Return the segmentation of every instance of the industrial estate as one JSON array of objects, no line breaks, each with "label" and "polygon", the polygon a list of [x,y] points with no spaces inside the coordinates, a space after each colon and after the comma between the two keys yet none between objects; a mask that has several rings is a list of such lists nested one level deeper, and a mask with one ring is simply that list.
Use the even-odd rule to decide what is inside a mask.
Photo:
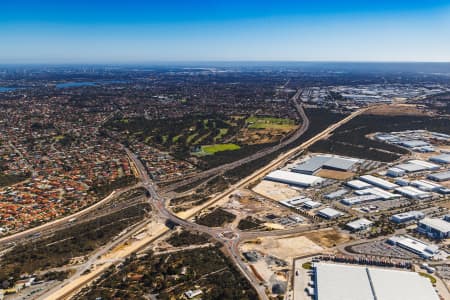
[{"label": "industrial estate", "polygon": [[384,71],[342,72],[326,65],[304,71],[302,65],[237,66],[106,67],[49,67],[41,70],[31,67],[0,67],[0,299],[262,299],[311,300],[427,300],[450,299],[450,86],[448,74],[436,72]]}]

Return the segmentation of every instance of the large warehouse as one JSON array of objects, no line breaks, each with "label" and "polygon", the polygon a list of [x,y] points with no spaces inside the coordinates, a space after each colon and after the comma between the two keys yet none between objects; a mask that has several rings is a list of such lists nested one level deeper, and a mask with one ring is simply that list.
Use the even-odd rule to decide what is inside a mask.
[{"label": "large warehouse", "polygon": [[390,190],[398,187],[399,186],[395,184],[381,178],[370,175],[362,175],[364,176],[360,176],[360,180],[361,180],[375,186],[382,188],[386,190]]},{"label": "large warehouse", "polygon": [[315,300],[398,300],[402,299],[415,300],[438,300],[439,298],[430,282],[430,280],[414,272],[358,266],[334,264],[332,263],[317,263],[315,266]]},{"label": "large warehouse", "polygon": [[311,175],[323,168],[323,169],[327,169],[341,171],[347,171],[351,169],[355,164],[359,162],[359,159],[350,158],[346,158],[328,155],[317,155],[295,166],[292,170],[294,172]]},{"label": "large warehouse", "polygon": [[280,170],[276,170],[268,174],[265,178],[265,180],[275,181],[277,182],[304,187],[313,186],[319,184],[323,181],[321,177],[296,173],[287,171]]}]

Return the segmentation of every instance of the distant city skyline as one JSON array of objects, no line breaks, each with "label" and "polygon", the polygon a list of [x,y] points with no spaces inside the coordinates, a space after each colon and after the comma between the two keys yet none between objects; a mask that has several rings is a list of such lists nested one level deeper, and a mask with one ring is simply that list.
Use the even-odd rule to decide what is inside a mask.
[{"label": "distant city skyline", "polygon": [[450,0],[444,1],[386,1],[302,1],[241,1],[233,0],[225,1],[201,0],[188,1],[111,1],[99,0],[57,1],[18,0],[0,4],[0,63],[136,63],[174,61],[336,61],[401,62],[414,61],[443,62],[450,61]]}]

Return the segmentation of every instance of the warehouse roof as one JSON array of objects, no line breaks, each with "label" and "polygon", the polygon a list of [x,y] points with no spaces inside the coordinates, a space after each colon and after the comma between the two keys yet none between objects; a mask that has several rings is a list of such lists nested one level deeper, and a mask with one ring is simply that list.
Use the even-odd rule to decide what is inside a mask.
[{"label": "warehouse roof", "polygon": [[323,263],[318,263],[315,265],[316,271],[316,282],[317,300],[340,300],[344,299],[349,300],[372,300],[374,299],[371,291],[369,279],[367,275],[365,267],[358,267],[343,265]]},{"label": "warehouse roof", "polygon": [[355,191],[356,194],[359,195],[369,195],[369,194],[377,196],[379,196],[377,197],[385,200],[400,197],[400,195],[394,194],[387,191],[381,189],[377,187],[373,187],[375,188],[371,188],[360,190]]},{"label": "warehouse roof", "polygon": [[434,162],[450,164],[450,154],[449,154],[446,153],[431,157],[430,156],[429,160]]},{"label": "warehouse roof", "polygon": [[324,165],[324,167],[329,167],[343,170],[347,170],[351,168],[353,165],[359,161],[358,159],[354,159],[337,157],[333,157],[327,161]]},{"label": "warehouse roof", "polygon": [[316,184],[322,181],[322,178],[320,177],[309,175],[280,170],[276,170],[268,174],[264,179],[276,181],[289,184],[304,186],[308,186]]},{"label": "warehouse roof", "polygon": [[322,209],[318,211],[318,214],[328,218],[335,218],[340,216],[344,214],[343,213],[339,211],[329,207]]},{"label": "warehouse roof", "polygon": [[400,142],[401,145],[411,148],[418,147],[426,146],[430,145],[426,142],[421,140],[405,140]]},{"label": "warehouse roof", "polygon": [[349,187],[351,187],[355,189],[361,189],[373,187],[372,185],[366,182],[364,182],[360,180],[352,180],[346,183]]},{"label": "warehouse roof", "polygon": [[428,178],[433,180],[444,181],[450,180],[450,171],[443,171],[445,172],[434,173],[429,175]]},{"label": "warehouse roof", "polygon": [[407,172],[417,172],[425,170],[427,170],[427,168],[425,166],[421,165],[419,165],[411,163],[403,163],[405,164],[400,164],[395,166],[395,168],[403,170]]},{"label": "warehouse roof", "polygon": [[295,166],[292,170],[296,172],[308,172],[313,173],[322,168],[323,164],[330,159],[330,157],[320,156],[316,156],[309,159],[302,163]]},{"label": "warehouse roof", "polygon": [[379,199],[379,196],[371,194],[367,195],[357,196],[345,198],[341,200],[342,203],[349,206],[365,202],[377,200]]},{"label": "warehouse roof", "polygon": [[393,236],[388,239],[388,241],[421,256],[424,258],[430,258],[434,256],[439,250],[438,246],[434,245],[430,245],[418,239],[409,236],[405,236],[401,235],[402,236]]},{"label": "warehouse roof", "polygon": [[346,224],[347,226],[354,230],[358,230],[369,226],[374,222],[372,222],[364,218],[363,218],[353,221]]},{"label": "warehouse roof", "polygon": [[309,173],[313,173],[322,168],[330,168],[342,170],[346,170],[350,169],[353,165],[359,161],[358,159],[349,158],[345,158],[327,155],[318,155],[309,159],[302,163],[297,165],[291,170],[302,173],[305,172]]},{"label": "warehouse roof", "polygon": [[418,223],[425,225],[441,232],[447,233],[450,232],[450,222],[448,222],[442,219],[428,218],[424,218]]},{"label": "warehouse roof", "polygon": [[401,194],[408,197],[415,198],[417,197],[422,198],[426,197],[431,196],[431,194],[427,192],[423,191],[411,186],[402,186],[404,187],[399,187],[394,190]]},{"label": "warehouse roof", "polygon": [[411,218],[416,218],[414,219],[422,218],[424,217],[424,213],[419,211],[408,211],[410,212],[405,212],[392,215],[391,218],[393,219],[397,219],[401,220]]},{"label": "warehouse roof", "polygon": [[392,189],[397,187],[399,186],[395,184],[381,178],[370,175],[362,175],[364,176],[360,176],[360,179],[374,185],[381,187],[385,189]]},{"label": "warehouse roof", "polygon": [[439,299],[430,281],[414,272],[358,266],[354,266],[325,263],[315,263],[316,273],[316,282],[317,300],[375,300],[396,300],[400,299],[417,300],[437,300]]},{"label": "warehouse roof", "polygon": [[438,165],[428,162],[421,160],[411,160],[408,162],[414,164],[418,165],[423,166],[428,169],[430,169],[430,170],[439,168],[439,165]]},{"label": "warehouse roof", "polygon": [[376,295],[376,299],[381,300],[396,300],[400,299],[417,300],[421,300],[425,299],[430,300],[437,300],[439,299],[429,279],[421,276],[417,273],[413,272],[394,270],[375,268],[368,268],[371,281],[374,288],[374,294]]}]

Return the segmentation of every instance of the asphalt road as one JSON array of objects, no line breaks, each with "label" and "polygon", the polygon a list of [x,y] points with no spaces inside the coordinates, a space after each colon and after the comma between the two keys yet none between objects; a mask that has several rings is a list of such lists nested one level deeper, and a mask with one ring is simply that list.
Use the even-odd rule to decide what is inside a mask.
[{"label": "asphalt road", "polygon": [[282,141],[278,144],[255,153],[251,155],[233,162],[216,167],[196,174],[186,179],[169,185],[161,189],[162,192],[168,192],[176,189],[196,182],[197,181],[219,174],[256,160],[273,153],[290,144],[297,140],[302,135],[308,130],[310,122],[301,104],[298,103],[298,99],[302,93],[303,90],[299,89],[296,93],[290,100],[293,104],[302,121],[301,126],[288,138]]},{"label": "asphalt road", "polygon": [[39,235],[45,232],[57,230],[61,229],[61,227],[67,224],[71,219],[75,218],[79,219],[85,216],[100,206],[106,203],[117,196],[123,193],[136,188],[143,186],[140,183],[129,187],[114,191],[109,195],[100,201],[80,211],[62,218],[44,224],[21,232],[4,237],[0,239],[0,247],[6,246],[10,243],[18,242],[23,239],[28,239],[34,235],[39,234]]},{"label": "asphalt road", "polygon": [[[314,228],[304,228],[281,230],[266,232],[248,232],[242,233],[237,230],[233,232],[234,238],[228,238],[222,235],[224,231],[230,231],[230,229],[216,228],[212,228],[200,225],[178,217],[167,209],[165,203],[165,199],[160,197],[157,188],[150,179],[143,164],[134,153],[124,148],[137,170],[141,179],[141,185],[149,191],[149,201],[153,208],[153,212],[161,218],[169,220],[189,230],[193,230],[207,234],[216,240],[221,241],[224,245],[225,252],[230,258],[236,266],[249,281],[257,292],[260,299],[269,299],[265,293],[265,288],[241,258],[239,251],[239,244],[241,240],[262,236],[279,236],[306,231]],[[347,122],[361,113],[366,110],[361,110],[350,115],[339,122],[329,127],[314,137],[297,147],[288,151],[264,167],[239,182],[231,187],[212,201],[203,206],[202,208],[210,206],[219,200],[231,194],[236,188],[240,188],[255,180],[264,176],[267,172],[283,163],[293,155],[302,151],[321,138],[325,137],[338,127]],[[96,263],[100,257],[146,226],[151,220],[147,220],[129,230],[127,234],[116,240],[112,241],[95,252],[77,271],[75,275],[79,277],[92,265]],[[300,134],[294,140],[306,131],[309,125],[309,121],[306,116],[301,105],[297,105],[300,113],[304,115],[303,130],[297,131],[296,134]],[[73,218],[74,214],[64,219],[56,220],[50,225],[42,225],[45,226],[57,226],[61,222],[66,222],[68,218]],[[30,232],[24,232],[6,238],[22,238],[30,234]],[[257,159],[252,156],[252,158],[246,158],[243,163],[241,159],[238,165]],[[52,293],[53,289],[44,295],[48,299],[52,299]],[[294,103],[302,91],[297,91],[294,101]],[[64,286],[68,282],[66,281],[56,288]],[[69,279],[74,281],[74,276]],[[285,147],[280,144],[278,147]]]}]

